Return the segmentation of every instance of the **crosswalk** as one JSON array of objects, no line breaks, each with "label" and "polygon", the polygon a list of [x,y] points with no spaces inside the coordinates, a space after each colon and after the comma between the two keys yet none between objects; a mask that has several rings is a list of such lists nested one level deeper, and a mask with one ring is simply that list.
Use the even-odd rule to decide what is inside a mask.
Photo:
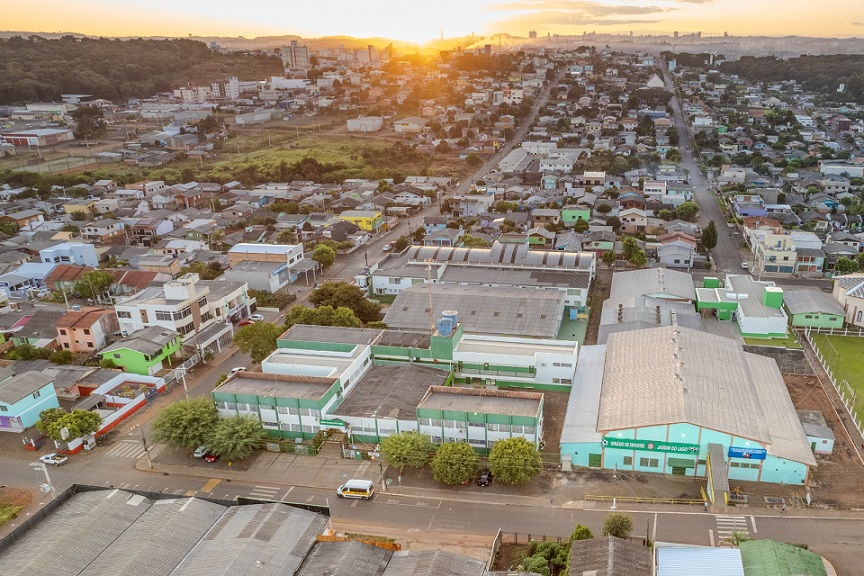
[{"label": "crosswalk", "polygon": [[119,442],[107,452],[107,455],[116,458],[130,458],[137,459],[141,457],[146,453],[140,440],[123,440]]},{"label": "crosswalk", "polygon": [[250,497],[268,500],[277,500],[277,495],[281,488],[266,486],[256,485],[254,489],[250,491]]},{"label": "crosswalk", "polygon": [[748,528],[747,517],[742,515],[716,515],[717,535],[720,542],[728,540],[732,536],[733,532],[737,532],[744,536],[749,536]]}]

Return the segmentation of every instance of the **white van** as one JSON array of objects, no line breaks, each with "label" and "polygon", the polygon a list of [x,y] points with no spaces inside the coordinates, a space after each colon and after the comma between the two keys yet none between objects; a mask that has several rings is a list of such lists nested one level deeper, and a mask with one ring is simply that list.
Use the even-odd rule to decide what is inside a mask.
[{"label": "white van", "polygon": [[337,495],[341,498],[361,498],[365,500],[370,500],[374,493],[374,486],[373,482],[366,480],[353,479],[348,481],[337,489]]}]

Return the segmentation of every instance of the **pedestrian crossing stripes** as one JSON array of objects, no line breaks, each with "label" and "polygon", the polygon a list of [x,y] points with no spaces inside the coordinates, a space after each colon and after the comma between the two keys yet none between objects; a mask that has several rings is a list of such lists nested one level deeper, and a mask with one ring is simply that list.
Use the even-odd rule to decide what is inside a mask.
[{"label": "pedestrian crossing stripes", "polygon": [[115,458],[132,458],[137,459],[143,456],[146,453],[140,440],[123,440],[119,442],[107,452],[108,455]]},{"label": "pedestrian crossing stripes", "polygon": [[277,494],[281,489],[277,487],[263,486],[255,486],[255,488],[250,491],[250,496],[254,498],[269,499],[271,500],[276,499]]},{"label": "pedestrian crossing stripes", "polygon": [[718,538],[721,542],[726,541],[732,537],[733,532],[737,532],[744,536],[749,536],[748,525],[746,516],[738,515],[718,515],[715,517],[716,521]]}]

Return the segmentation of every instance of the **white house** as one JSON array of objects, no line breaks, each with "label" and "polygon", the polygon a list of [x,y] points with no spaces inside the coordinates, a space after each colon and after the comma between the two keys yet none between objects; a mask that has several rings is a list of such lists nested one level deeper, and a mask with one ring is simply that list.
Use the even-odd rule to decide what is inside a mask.
[{"label": "white house", "polygon": [[383,127],[383,118],[379,116],[369,116],[365,117],[352,118],[347,120],[347,130],[350,132],[375,132],[380,131]]},{"label": "white house", "polygon": [[66,242],[39,251],[40,259],[43,263],[66,263],[79,265],[83,266],[98,267],[99,263],[99,259],[94,245],[77,242]]}]

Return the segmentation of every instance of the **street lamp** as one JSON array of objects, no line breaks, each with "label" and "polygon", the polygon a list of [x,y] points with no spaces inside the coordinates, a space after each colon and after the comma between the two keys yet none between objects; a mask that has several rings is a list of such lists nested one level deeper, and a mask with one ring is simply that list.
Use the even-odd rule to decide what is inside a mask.
[{"label": "street lamp", "polygon": [[56,493],[55,488],[50,478],[46,464],[39,462],[33,462],[28,465],[35,470],[43,472],[46,482],[40,485],[40,490],[45,493],[51,493],[52,497],[52,500],[56,499]]}]

